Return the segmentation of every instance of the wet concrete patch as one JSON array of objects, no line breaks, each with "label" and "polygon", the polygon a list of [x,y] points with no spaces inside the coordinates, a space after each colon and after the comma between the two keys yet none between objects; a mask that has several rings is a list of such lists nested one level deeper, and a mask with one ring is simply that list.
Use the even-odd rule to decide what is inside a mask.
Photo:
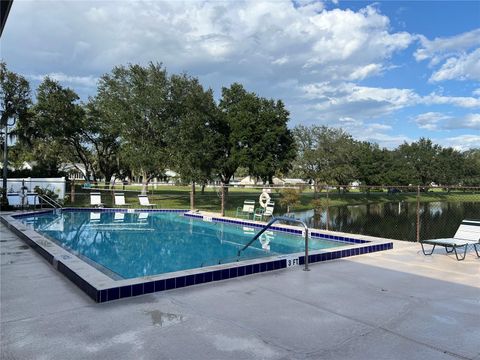
[{"label": "wet concrete patch", "polygon": [[151,317],[152,325],[158,326],[161,327],[165,327],[180,323],[180,322],[184,321],[184,316],[180,314],[166,313],[159,310],[153,310],[149,311],[144,311],[145,314],[150,316]]}]

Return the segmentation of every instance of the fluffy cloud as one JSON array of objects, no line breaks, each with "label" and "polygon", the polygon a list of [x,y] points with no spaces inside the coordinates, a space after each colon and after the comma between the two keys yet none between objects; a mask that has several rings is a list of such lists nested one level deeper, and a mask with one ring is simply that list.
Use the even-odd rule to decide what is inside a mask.
[{"label": "fluffy cloud", "polygon": [[475,30],[450,37],[442,38],[437,38],[433,40],[429,40],[424,36],[420,35],[418,36],[421,45],[414,54],[417,61],[420,61],[430,59],[434,64],[451,55],[467,51],[470,49],[480,46],[480,29],[475,29]]},{"label": "fluffy cloud", "polygon": [[430,78],[430,81],[437,82],[447,80],[480,80],[480,48],[469,54],[462,54],[456,57],[448,58],[445,63],[441,66],[439,70],[435,71]]},{"label": "fluffy cloud", "polygon": [[37,75],[27,75],[27,78],[38,81],[42,81],[46,76],[61,83],[66,84],[73,87],[78,86],[84,87],[95,88],[98,82],[98,78],[93,76],[70,76],[63,73],[47,73],[49,74]]},{"label": "fluffy cloud", "polygon": [[420,114],[415,117],[414,120],[418,127],[423,129],[430,130],[438,130],[439,126],[439,123],[443,120],[451,119],[451,117],[447,115],[441,113],[435,112],[429,112],[421,114]]},{"label": "fluffy cloud", "polygon": [[[396,83],[389,72],[393,69],[406,69],[405,57],[394,58],[416,41],[420,44],[414,56],[419,61],[427,60],[432,68],[431,83],[453,79],[478,80],[478,50],[480,29],[448,38],[429,39],[402,31],[393,30],[388,17],[381,13],[377,4],[356,11],[325,6],[324,2],[311,0],[252,1],[213,1],[61,1],[52,6],[32,1],[16,2],[11,11],[8,24],[2,36],[2,58],[15,70],[38,82],[46,75],[78,90],[83,99],[93,94],[98,77],[116,65],[132,63],[162,62],[170,72],[186,72],[197,77],[219,97],[221,88],[235,81],[243,83],[247,89],[265,96],[283,99],[291,113],[292,125],[318,123],[343,127],[360,139],[379,142],[383,146],[395,146],[410,139],[393,128],[396,112],[419,105],[433,113],[441,111],[434,106],[475,109],[480,107],[479,89],[473,91],[471,96],[448,96],[427,90],[422,94],[405,84],[409,76]],[[431,120],[419,117],[417,123],[427,130],[444,127],[448,119]],[[467,129],[475,129],[478,120],[464,121]]]},{"label": "fluffy cloud", "polygon": [[422,98],[422,103],[429,105],[452,105],[465,108],[476,108],[480,107],[480,98],[476,97],[449,96],[440,95],[435,93],[432,93]]},{"label": "fluffy cloud", "polygon": [[444,146],[448,147],[446,146],[452,147],[460,151],[464,151],[469,149],[472,148],[478,148],[478,144],[480,144],[480,135],[459,135],[461,136],[452,137],[446,138],[448,139],[443,140]]},{"label": "fluffy cloud", "polygon": [[[445,96],[434,93],[423,96],[419,95],[413,89],[390,88],[384,88],[360,86],[354,83],[348,82],[321,82],[301,86],[302,95],[311,102],[310,107],[317,112],[320,119],[345,118],[349,117],[362,119],[369,118],[376,118],[390,114],[401,109],[418,105],[452,105],[463,108],[476,108],[480,107],[480,98],[472,97],[465,97]],[[436,115],[433,113],[429,113],[429,116]],[[420,118],[420,123],[425,119]],[[428,126],[423,128],[428,129]]]},{"label": "fluffy cloud", "polygon": [[480,116],[479,112],[474,114],[468,114],[462,118],[458,119],[452,119],[452,120],[448,126],[448,128],[453,128],[457,129],[462,128],[477,130],[480,130]]},{"label": "fluffy cloud", "polygon": [[467,114],[461,117],[456,117],[436,112],[427,112],[429,113],[418,114],[414,119],[415,123],[421,128],[424,129],[437,131],[440,130],[452,130],[465,129],[480,130],[480,114],[476,113]]},{"label": "fluffy cloud", "polygon": [[[248,71],[258,78],[315,78],[319,80],[359,80],[381,73],[393,53],[404,49],[415,39],[406,32],[391,32],[389,19],[372,6],[356,11],[336,9],[325,11],[321,2],[309,1],[272,1],[268,2],[248,1],[227,2],[187,1],[135,2],[69,2],[54,6],[43,7],[34,2],[19,2],[14,9],[20,17],[28,18],[29,25],[12,23],[11,31],[25,39],[30,56],[29,61],[41,58],[55,59],[60,72],[68,73],[70,62],[74,60],[76,68],[81,70],[82,75],[109,71],[113,65],[135,62],[161,61],[174,72],[186,70],[200,77],[219,71],[239,77]],[[271,69],[272,64],[282,69],[276,72]],[[50,19],[47,25],[44,21],[45,17]]]},{"label": "fluffy cloud", "polygon": [[347,117],[339,119],[339,121],[335,123],[329,123],[330,126],[340,127],[349,133],[356,139],[362,141],[366,141],[376,143],[381,147],[389,148],[391,149],[396,147],[405,142],[410,142],[413,140],[406,135],[396,133],[392,134],[393,129],[391,125],[375,122],[367,122],[359,119]]},{"label": "fluffy cloud", "polygon": [[429,60],[430,67],[441,66],[438,70],[434,71],[429,80],[432,82],[438,82],[448,80],[480,80],[480,28],[475,30],[447,38],[437,38],[433,40],[429,40],[423,36],[418,37],[421,45],[414,54],[416,61]]}]

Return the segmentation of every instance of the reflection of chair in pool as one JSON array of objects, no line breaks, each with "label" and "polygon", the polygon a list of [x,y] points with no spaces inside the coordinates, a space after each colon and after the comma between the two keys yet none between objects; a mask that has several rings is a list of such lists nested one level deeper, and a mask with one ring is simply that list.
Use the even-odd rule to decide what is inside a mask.
[{"label": "reflection of chair in pool", "polygon": [[[480,253],[477,249],[477,244],[480,248],[480,220],[468,220],[466,219],[462,221],[453,238],[433,239],[425,240],[421,241],[421,245],[424,255],[432,255],[436,245],[445,247],[447,253],[455,252],[457,260],[465,260],[468,245],[472,245],[476,253],[477,257],[480,257]],[[424,244],[434,245],[430,252],[425,252]],[[462,248],[463,246],[464,252],[463,257],[458,257],[457,248]]]},{"label": "reflection of chair in pool", "polygon": [[244,217],[248,218],[253,217],[255,209],[255,201],[253,200],[245,200],[243,206],[244,207],[237,207],[236,214],[237,217]]},{"label": "reflection of chair in pool", "polygon": [[117,222],[123,222],[125,218],[125,213],[121,212],[115,212],[114,215],[114,220],[112,221]]},{"label": "reflection of chair in pool", "polygon": [[11,206],[15,207],[19,207],[22,206],[21,198],[19,193],[7,193],[8,204]]},{"label": "reflection of chair in pool", "polygon": [[140,212],[138,216],[138,222],[142,223],[146,223],[148,221],[149,213],[147,212]]},{"label": "reflection of chair in pool", "polygon": [[266,231],[266,232],[262,234],[259,238],[259,240],[261,244],[262,249],[269,251],[270,249],[270,243],[273,239],[274,238],[274,234],[273,231]]},{"label": "reflection of chair in pool", "polygon": [[101,198],[101,193],[99,192],[91,192],[90,195],[90,205],[98,207],[103,207],[104,203],[103,205]]},{"label": "reflection of chair in pool", "polygon": [[115,206],[130,206],[130,204],[128,204],[125,202],[125,198],[124,193],[116,193],[115,192],[114,197]]},{"label": "reflection of chair in pool", "polygon": [[155,207],[158,205],[150,203],[147,195],[138,195],[140,205],[146,207]]},{"label": "reflection of chair in pool", "polygon": [[90,223],[96,223],[100,222],[101,218],[101,213],[99,212],[90,212]]},{"label": "reflection of chair in pool", "polygon": [[251,236],[255,235],[255,229],[251,227],[248,227],[244,226],[243,229],[243,233],[246,235],[253,235]]}]

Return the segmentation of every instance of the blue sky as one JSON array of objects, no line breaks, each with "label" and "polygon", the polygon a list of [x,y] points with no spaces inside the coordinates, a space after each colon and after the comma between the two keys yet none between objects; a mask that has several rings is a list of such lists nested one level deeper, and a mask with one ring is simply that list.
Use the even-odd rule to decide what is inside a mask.
[{"label": "blue sky", "polygon": [[261,96],[283,100],[291,114],[290,126],[317,124],[343,128],[357,139],[371,141],[390,148],[426,137],[443,146],[450,146],[463,150],[480,146],[480,1],[385,1],[375,2],[353,1],[152,1],[25,1],[15,0],[1,40],[1,56],[10,69],[25,76],[35,88],[44,76],[48,75],[77,91],[83,100],[95,94],[97,79],[117,64],[162,62],[170,73],[186,72],[199,78],[204,86],[212,88],[218,99],[222,87],[238,81]]}]

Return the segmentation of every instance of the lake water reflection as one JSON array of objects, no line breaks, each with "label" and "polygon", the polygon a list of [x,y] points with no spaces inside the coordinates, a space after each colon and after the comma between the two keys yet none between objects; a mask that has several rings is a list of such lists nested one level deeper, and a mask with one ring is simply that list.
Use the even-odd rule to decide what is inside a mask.
[{"label": "lake water reflection", "polygon": [[[327,209],[312,210],[294,213],[296,218],[303,220],[310,227],[326,229],[328,220],[328,230],[412,241],[416,241],[417,203],[393,202],[387,203],[346,206],[332,206]],[[480,202],[425,202],[420,204],[420,239],[440,238],[453,236],[460,223],[464,219],[480,219]]]}]

